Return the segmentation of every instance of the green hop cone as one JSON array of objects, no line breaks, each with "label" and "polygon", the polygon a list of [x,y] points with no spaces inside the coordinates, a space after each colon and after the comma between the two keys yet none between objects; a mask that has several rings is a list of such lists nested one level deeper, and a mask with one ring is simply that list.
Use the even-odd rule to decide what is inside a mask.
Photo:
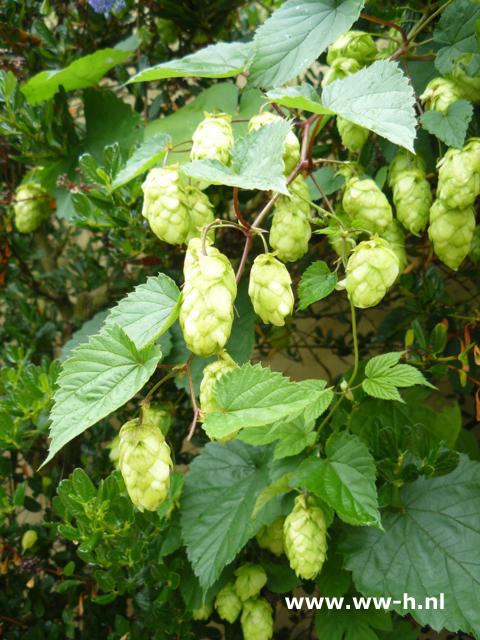
[{"label": "green hop cone", "polygon": [[433,244],[434,252],[441,261],[452,269],[456,271],[470,250],[475,228],[475,214],[472,206],[461,209],[450,208],[446,202],[437,199],[433,204],[430,211],[430,223],[428,231],[429,237]]},{"label": "green hop cone", "polygon": [[[202,192],[199,188],[192,186],[188,186],[186,190],[186,195],[190,217],[190,226],[187,234],[186,241],[189,242],[192,238],[201,237],[203,227],[214,222],[214,211],[213,206],[207,195]],[[209,230],[208,237],[213,241],[214,230]]]},{"label": "green hop cone", "polygon": [[276,556],[281,556],[284,552],[284,546],[283,527],[284,519],[281,517],[274,520],[271,524],[261,528],[256,535],[256,539],[259,547],[268,550]]},{"label": "green hop cone", "polygon": [[343,146],[353,153],[359,153],[368,139],[369,134],[368,130],[340,116],[337,116],[336,124],[342,141]]},{"label": "green hop cone", "polygon": [[119,432],[120,444],[119,466],[129,495],[134,505],[141,511],[147,510],[154,511],[167,497],[170,484],[170,471],[173,466],[170,455],[170,449],[158,427],[145,423],[141,424],[139,419],[134,419],[124,424]]},{"label": "green hop cone", "polygon": [[475,103],[480,102],[480,75],[478,74],[477,63],[472,53],[466,53],[455,60],[452,71],[450,72],[449,76],[460,90],[462,97]]},{"label": "green hop cone", "polygon": [[30,529],[25,532],[22,537],[21,542],[22,550],[25,551],[33,547],[36,542],[38,538],[37,531]]},{"label": "green hop cone", "polygon": [[14,208],[15,222],[16,229],[21,233],[30,233],[36,230],[44,220],[48,218],[51,212],[48,193],[38,184],[29,182],[18,186],[16,191]]},{"label": "green hop cone", "polygon": [[235,591],[239,598],[244,602],[250,598],[257,596],[265,585],[267,581],[267,576],[264,570],[260,565],[254,564],[245,564],[235,570],[236,579],[234,585]]},{"label": "green hop cone", "polygon": [[342,57],[338,57],[333,61],[331,65],[325,73],[322,82],[322,87],[324,87],[339,79],[343,79],[349,75],[355,73],[360,70],[362,65],[352,58]]},{"label": "green hop cone", "polygon": [[204,621],[208,620],[213,612],[213,604],[210,602],[192,611],[192,616],[194,620],[199,621]]},{"label": "green hop cone", "polygon": [[164,436],[166,436],[171,426],[172,420],[171,413],[166,409],[164,405],[158,402],[152,402],[142,406],[142,412],[143,422],[159,428]]},{"label": "green hop cone", "polygon": [[417,169],[409,169],[397,174],[393,187],[393,198],[395,205],[398,219],[408,231],[415,235],[424,230],[428,223],[430,207],[432,203],[432,196],[429,184],[423,172]]},{"label": "green hop cone", "polygon": [[120,450],[120,439],[118,435],[113,438],[113,440],[107,445],[110,450],[109,453],[109,458],[112,463],[117,470],[119,468]]},{"label": "green hop cone", "polygon": [[480,173],[480,137],[473,137],[468,139],[463,149],[463,155],[467,158],[467,162],[472,168],[475,172]]},{"label": "green hop cone", "polygon": [[179,320],[187,347],[196,355],[207,357],[220,352],[225,345],[230,335],[234,316],[233,305],[237,290],[234,271],[227,257],[215,248],[207,244],[206,249],[207,255],[203,254],[202,239],[194,238],[189,243],[185,258],[184,269],[185,283],[183,291]]},{"label": "green hop cone", "polygon": [[470,152],[465,152],[465,149],[461,149],[449,148],[441,160],[437,163],[438,175],[437,198],[444,201],[447,206],[452,209],[463,209],[472,205],[475,199],[480,192],[480,173],[474,168],[476,167],[475,156]]},{"label": "green hop cone", "polygon": [[286,518],[284,524],[284,537],[285,551],[291,567],[299,578],[309,580],[315,578],[321,570],[326,557],[327,547],[327,527],[323,512],[311,498],[300,495],[296,497],[293,510]]},{"label": "green hop cone", "polygon": [[200,123],[195,130],[192,137],[193,143],[191,151],[191,160],[211,159],[219,161],[226,165],[229,165],[231,151],[234,139],[231,124],[232,117],[228,114],[224,113],[211,114],[205,113],[205,117]]},{"label": "green hop cone", "polygon": [[285,318],[293,312],[294,298],[291,286],[291,277],[286,267],[271,254],[260,254],[254,261],[250,275],[248,292],[256,314],[260,316],[263,322],[272,324],[276,326],[284,326]]},{"label": "green hop cone", "polygon": [[189,213],[189,203],[187,195],[187,179],[180,171],[178,165],[171,165],[163,168],[155,168],[150,170],[142,186],[144,197],[142,212],[143,216],[147,219],[154,234],[161,240],[171,244],[182,244],[186,242],[191,226],[191,221]]},{"label": "green hop cone", "polygon": [[403,148],[399,148],[392,160],[389,166],[388,173],[388,185],[392,188],[397,179],[397,177],[402,171],[418,169],[425,177],[425,164],[422,158],[417,153],[416,155]]},{"label": "green hop cone", "polygon": [[397,29],[391,28],[385,33],[385,38],[378,38],[376,41],[376,47],[378,52],[376,58],[381,59],[390,58],[399,48],[402,44],[402,37],[400,33]]},{"label": "green hop cone", "polygon": [[269,603],[264,598],[248,599],[244,604],[241,619],[241,624],[244,640],[270,640],[273,635],[273,612]]},{"label": "green hop cone", "polygon": [[374,41],[370,34],[362,31],[355,30],[351,30],[340,36],[333,44],[328,47],[327,54],[327,63],[330,65],[337,59],[341,57],[355,59],[361,66],[368,64],[374,60],[377,54],[377,49]]},{"label": "green hop cone", "polygon": [[476,263],[480,261],[480,225],[477,225],[474,230],[474,231],[468,255],[471,260]]},{"label": "green hop cone", "polygon": [[375,233],[382,233],[383,231],[393,219],[391,207],[386,197],[376,184],[372,179],[361,179],[354,177],[347,182],[342,201],[344,209],[356,226],[363,228]]},{"label": "green hop cone", "polygon": [[[290,175],[297,165],[300,159],[300,143],[294,132],[290,130],[286,137],[283,156],[285,171],[286,176]],[[279,115],[268,112],[263,112],[251,118],[248,125],[248,132],[256,131],[266,124],[270,124],[282,120]]]},{"label": "green hop cone", "polygon": [[218,360],[206,366],[203,371],[203,375],[200,387],[200,405],[203,416],[209,413],[220,411],[220,408],[214,397],[214,391],[216,382],[226,373],[236,368],[237,366],[233,359],[224,351]]},{"label": "green hop cone", "polygon": [[395,253],[398,259],[399,265],[399,273],[403,272],[408,263],[405,245],[405,234],[402,226],[395,218],[387,227],[382,234],[382,238],[388,242],[391,248]]},{"label": "green hop cone", "polygon": [[311,237],[310,215],[311,211],[309,193],[307,184],[303,176],[297,176],[288,187],[291,197],[281,196],[275,204],[270,233],[270,244],[276,250],[278,258],[284,262],[295,261],[301,258],[308,250],[308,243]]},{"label": "green hop cone", "polygon": [[215,607],[221,619],[225,620],[231,624],[233,624],[241,612],[242,606],[242,601],[236,593],[233,583],[229,582],[218,592],[215,602]]},{"label": "green hop cone", "polygon": [[394,283],[399,273],[399,259],[387,241],[377,237],[371,240],[360,242],[349,257],[346,269],[345,287],[353,304],[359,308],[366,308],[374,306],[380,302],[388,290]]},{"label": "green hop cone", "polygon": [[451,80],[440,77],[436,77],[429,82],[420,98],[426,109],[445,113],[450,105],[462,98],[461,92],[458,86]]}]

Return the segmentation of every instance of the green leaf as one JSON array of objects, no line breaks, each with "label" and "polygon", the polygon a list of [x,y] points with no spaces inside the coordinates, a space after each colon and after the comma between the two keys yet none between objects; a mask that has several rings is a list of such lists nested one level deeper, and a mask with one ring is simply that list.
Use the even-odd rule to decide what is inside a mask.
[{"label": "green leaf", "polygon": [[239,368],[225,374],[217,382],[215,388],[215,397],[221,408],[221,412],[209,413],[205,418],[204,429],[211,438],[224,438],[242,428],[268,425],[281,419],[298,415],[311,401],[306,395],[301,385],[291,381],[279,373],[273,372],[268,368],[264,368],[259,364],[254,365],[247,363]]},{"label": "green leaf", "polygon": [[313,113],[333,115],[332,111],[322,106],[320,102],[320,97],[313,87],[309,83],[304,83],[299,86],[277,88],[269,91],[266,95],[272,101],[282,106],[309,111]]},{"label": "green leaf", "polygon": [[468,0],[456,0],[442,12],[433,34],[434,40],[438,45],[443,45],[438,51],[435,61],[435,65],[441,74],[447,74],[452,70],[453,64],[458,57],[465,53],[478,53],[478,44],[476,39],[475,28],[476,21],[480,19],[480,5]]},{"label": "green leaf", "polygon": [[109,70],[115,66],[123,63],[132,56],[132,52],[128,51],[106,48],[86,56],[79,58],[63,69],[43,71],[34,76],[21,86],[21,90],[31,105],[49,99],[63,86],[66,91],[83,88],[95,85]]},{"label": "green leaf", "polygon": [[307,421],[302,413],[291,421],[281,421],[265,428],[266,427],[254,427],[243,431],[239,434],[238,438],[243,441],[252,444],[258,445],[269,444],[278,441],[274,453],[274,460],[296,455],[308,446],[313,445],[317,436],[313,430],[315,426],[314,420]]},{"label": "green leaf", "polygon": [[180,300],[180,292],[174,281],[161,272],[158,276],[148,278],[146,283],[138,286],[117,304],[110,312],[105,322],[106,326],[117,325],[122,328],[135,345],[137,349],[141,349],[158,339],[176,320],[179,312]]},{"label": "green leaf", "polygon": [[304,461],[294,475],[293,481],[298,487],[306,489],[312,492],[323,500],[334,509],[342,520],[350,524],[359,525],[367,525],[381,527],[375,482],[375,463],[365,444],[356,436],[344,432],[339,434],[334,434],[328,439],[326,447],[326,458],[311,457]]},{"label": "green leaf", "polygon": [[70,357],[73,350],[74,349],[81,344],[87,341],[89,337],[99,332],[104,322],[108,315],[108,310],[104,310],[99,312],[81,326],[81,328],[74,332],[72,336],[65,344],[62,349],[61,356],[61,360],[63,361]]},{"label": "green leaf", "polygon": [[339,190],[345,185],[345,178],[341,175],[337,175],[334,168],[326,166],[317,170],[307,179],[310,195],[312,200],[318,200]]},{"label": "green leaf", "polygon": [[257,498],[251,517],[255,518],[270,501],[278,496],[291,492],[290,482],[291,472],[287,473],[282,475],[275,481],[260,492]]},{"label": "green leaf", "polygon": [[446,113],[430,110],[423,113],[420,118],[422,126],[430,133],[434,135],[448,146],[452,146],[458,148],[462,148],[464,144],[469,124],[473,114],[473,107],[471,103],[465,100],[458,100],[449,106]]},{"label": "green leaf", "polygon": [[[381,596],[387,595],[401,603],[392,602],[392,606],[403,616],[409,613],[422,625],[429,625],[437,632],[444,628],[454,632],[459,630],[476,635],[480,627],[480,610],[478,606],[480,594],[480,464],[462,456],[461,463],[452,473],[438,478],[418,480],[403,487],[400,492],[401,510],[383,515],[384,533],[371,529],[351,530],[342,544],[342,551],[347,555],[345,567],[352,571],[356,586],[364,595]],[[402,608],[404,592],[424,606],[425,598],[444,596],[444,609],[429,607],[411,609],[411,603],[407,602],[407,609]]]},{"label": "green leaf", "polygon": [[414,152],[413,144],[416,134],[415,100],[413,90],[407,78],[403,73],[395,61],[381,60],[343,79],[337,80],[323,89],[322,96],[322,104],[343,117],[380,135],[394,143],[402,146]]},{"label": "green leaf", "polygon": [[311,264],[303,274],[300,281],[298,289],[298,294],[299,298],[298,309],[303,310],[312,304],[328,296],[334,290],[337,283],[337,276],[335,272],[331,272],[327,264],[322,261],[318,261]]},{"label": "green leaf", "polygon": [[225,445],[209,443],[194,460],[187,475],[181,505],[181,518],[182,536],[187,548],[187,553],[193,569],[203,588],[208,589],[218,578],[223,568],[231,562],[246,543],[257,532],[250,519],[257,497],[269,482],[268,464],[270,460],[270,449],[251,447],[236,440]]},{"label": "green leaf", "polygon": [[315,615],[315,621],[318,637],[324,637],[330,640],[378,640],[378,636],[373,629],[388,630],[392,628],[392,624],[389,613],[381,610],[377,610],[372,607],[368,609],[357,609],[350,599],[346,599],[342,608],[338,609],[329,609],[325,606],[318,610]]},{"label": "green leaf", "polygon": [[249,71],[249,81],[255,86],[269,87],[281,85],[295,77],[311,64],[333,42],[343,33],[348,30],[358,18],[364,2],[360,0],[288,0],[255,32],[253,58]]},{"label": "green leaf", "polygon": [[52,421],[50,429],[51,442],[48,456],[43,464],[47,464],[62,447],[91,426],[123,405],[142,388],[154,372],[162,354],[158,347],[151,346],[139,351],[120,326],[106,327],[101,334],[91,337],[88,343],[77,347],[70,358],[64,362],[61,372],[57,381],[58,385],[50,417]]},{"label": "green leaf", "polygon": [[247,189],[272,190],[288,195],[286,180],[284,175],[283,152],[286,136],[290,129],[290,125],[286,120],[281,120],[262,127],[258,130],[250,133],[236,141],[232,150],[232,166],[228,167],[217,160],[198,160],[183,165],[182,170],[191,177],[215,184],[222,184]]},{"label": "green leaf", "polygon": [[329,597],[340,597],[345,595],[350,589],[352,581],[351,574],[343,568],[343,557],[339,554],[335,544],[329,544],[329,546],[327,558],[320,573],[315,580],[315,582],[323,595]]},{"label": "green leaf", "polygon": [[302,584],[302,579],[298,578],[293,570],[286,564],[281,564],[278,562],[271,562],[265,561],[262,557],[262,566],[265,570],[267,574],[267,583],[266,588],[271,592],[280,594],[289,593]]},{"label": "green leaf", "polygon": [[116,189],[126,184],[138,176],[147,171],[158,163],[164,157],[166,149],[171,143],[171,139],[169,135],[161,133],[155,135],[142,143],[134,152],[125,165],[116,176],[113,182],[113,188]]},{"label": "green leaf", "polygon": [[129,83],[157,80],[168,78],[185,77],[224,78],[238,75],[244,70],[251,52],[251,43],[234,42],[228,43],[221,42],[206,47],[180,59],[172,60],[144,69],[130,78]]},{"label": "green leaf", "polygon": [[374,357],[369,360],[365,368],[365,378],[362,383],[362,388],[368,395],[382,399],[403,401],[398,391],[397,387],[408,387],[416,385],[420,385],[427,386],[431,388],[436,388],[428,382],[420,371],[411,365],[403,364],[396,364],[405,352],[393,352]]}]

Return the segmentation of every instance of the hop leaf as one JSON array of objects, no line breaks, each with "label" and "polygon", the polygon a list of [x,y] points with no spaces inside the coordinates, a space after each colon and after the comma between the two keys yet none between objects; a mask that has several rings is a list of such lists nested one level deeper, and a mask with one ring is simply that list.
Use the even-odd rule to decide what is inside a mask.
[{"label": "hop leaf", "polygon": [[438,258],[453,270],[457,270],[469,251],[473,237],[475,226],[475,214],[473,208],[457,209],[450,208],[445,202],[436,199],[430,210],[430,225],[428,231],[429,237],[433,244],[434,251]]},{"label": "hop leaf", "polygon": [[285,317],[293,313],[294,299],[291,287],[291,277],[286,267],[271,254],[260,254],[255,260],[251,270],[248,290],[255,311],[261,318],[263,322],[281,326],[285,325]]},{"label": "hop leaf", "polygon": [[241,623],[244,640],[270,640],[273,635],[273,613],[270,604],[262,598],[247,600],[244,604],[241,619]]}]

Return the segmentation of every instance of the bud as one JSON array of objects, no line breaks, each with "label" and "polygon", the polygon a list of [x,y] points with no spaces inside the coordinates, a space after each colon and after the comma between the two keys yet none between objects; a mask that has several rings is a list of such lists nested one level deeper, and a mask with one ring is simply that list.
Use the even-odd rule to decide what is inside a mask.
[{"label": "bud", "polygon": [[[296,167],[300,159],[300,143],[294,132],[290,130],[286,137],[283,156],[285,171],[285,175],[290,175]],[[283,119],[279,115],[268,112],[263,112],[251,118],[248,125],[248,132],[256,131],[266,124],[277,122]]]},{"label": "bud", "polygon": [[36,230],[45,219],[48,218],[51,212],[49,200],[49,195],[41,185],[31,182],[18,185],[15,196],[16,201],[14,205],[15,223],[17,230],[21,233],[30,233]]},{"label": "bud", "polygon": [[338,57],[333,61],[331,65],[325,73],[322,82],[322,87],[324,87],[339,79],[343,79],[349,75],[355,73],[360,70],[362,65],[352,58]]},{"label": "bud", "polygon": [[284,552],[283,526],[284,520],[281,516],[275,520],[271,524],[261,528],[256,535],[256,539],[259,547],[268,550],[276,556],[281,556]]},{"label": "bud", "polygon": [[286,517],[284,524],[284,532],[285,550],[291,567],[299,578],[309,580],[315,578],[321,570],[326,557],[327,547],[327,540],[326,536],[327,528],[323,512],[311,498],[299,494],[295,500],[293,511]]},{"label": "bud", "polygon": [[170,484],[170,472],[172,465],[169,448],[160,429],[147,423],[140,423],[140,419],[134,419],[124,424],[119,432],[120,446],[119,466],[129,495],[134,505],[141,511],[147,510],[154,511],[167,497]]},{"label": "bud", "polygon": [[458,86],[451,80],[440,77],[436,77],[429,82],[420,99],[423,102],[426,109],[442,112],[446,112],[450,105],[462,98],[461,92]]},{"label": "bud", "polygon": [[187,179],[181,172],[178,165],[172,165],[162,168],[155,168],[149,171],[146,179],[142,185],[144,196],[142,214],[148,221],[153,232],[159,239],[171,244],[182,244],[186,242],[191,225],[189,213],[189,204],[186,191]]},{"label": "bud", "polygon": [[267,582],[267,576],[264,570],[260,565],[254,564],[245,564],[235,570],[236,580],[234,585],[235,591],[241,600],[245,601],[258,595]]},{"label": "bud", "polygon": [[480,102],[480,77],[478,71],[478,65],[472,53],[466,53],[457,58],[453,64],[453,68],[449,75],[450,77],[460,90],[462,97],[475,103]]},{"label": "bud", "polygon": [[203,371],[203,376],[200,387],[200,405],[203,416],[209,413],[220,411],[220,408],[214,397],[214,391],[216,382],[226,373],[236,368],[237,366],[233,359],[224,351],[218,360],[206,366]]},{"label": "bud", "polygon": [[343,146],[353,153],[359,153],[368,139],[369,133],[368,129],[366,129],[340,116],[337,116],[336,124],[342,141]]},{"label": "bud", "polygon": [[201,607],[192,611],[192,618],[197,621],[204,621],[209,619],[213,611],[213,606],[211,602],[205,604]]},{"label": "bud", "polygon": [[291,284],[291,277],[286,267],[271,254],[260,254],[255,260],[251,269],[248,292],[253,304],[254,310],[261,318],[263,322],[282,327],[285,323],[285,317],[293,312],[294,300]]},{"label": "bud", "polygon": [[432,203],[432,196],[429,184],[423,172],[417,169],[409,169],[397,174],[393,187],[393,199],[396,207],[397,217],[406,229],[415,235],[424,230],[428,222],[430,207]]},{"label": "bud", "polygon": [[224,113],[212,114],[204,112],[205,117],[200,123],[195,130],[192,137],[193,143],[191,153],[191,160],[211,159],[220,161],[227,166],[230,162],[230,155],[234,140],[231,124],[232,117],[228,114]]},{"label": "bud", "polygon": [[233,583],[229,582],[218,592],[215,602],[215,607],[221,619],[225,620],[231,624],[233,624],[241,612],[242,606],[242,602],[235,590]]},{"label": "bud", "polygon": [[206,357],[219,353],[225,345],[230,335],[233,321],[233,304],[237,290],[234,271],[227,257],[215,248],[207,244],[206,249],[207,256],[203,254],[202,239],[194,238],[189,243],[185,258],[184,269],[185,283],[183,291],[179,320],[187,347],[195,354]]},{"label": "bud", "polygon": [[353,59],[363,66],[373,61],[377,54],[377,49],[374,41],[370,34],[356,30],[351,30],[340,36],[333,44],[328,47],[327,54],[327,62],[330,66],[337,58],[343,57]]},{"label": "bud", "polygon": [[356,177],[352,177],[347,183],[342,202],[345,211],[359,228],[363,228],[376,233],[382,233],[383,231],[392,220],[392,209],[386,197],[373,180],[368,178],[361,180]]},{"label": "bud", "polygon": [[425,175],[425,164],[422,158],[418,154],[414,154],[403,148],[399,148],[389,166],[388,175],[388,185],[392,188],[399,174],[406,170],[412,170],[416,169]]},{"label": "bud", "polygon": [[476,197],[480,192],[480,173],[475,170],[476,162],[476,155],[470,151],[466,153],[464,149],[449,148],[441,160],[437,163],[438,175],[437,198],[444,201],[447,207],[453,209],[463,209],[472,205]]},{"label": "bud", "polygon": [[433,204],[430,211],[430,225],[428,231],[435,253],[439,259],[453,270],[457,270],[469,252],[475,229],[475,214],[473,208],[457,209],[452,208],[444,201],[436,200]]},{"label": "bud", "polygon": [[[189,185],[186,189],[186,198],[188,205],[188,209],[190,217],[190,225],[186,239],[187,242],[196,237],[201,237],[203,228],[207,225],[214,222],[214,211],[213,206],[207,195],[202,192],[199,188]],[[213,242],[214,236],[213,229],[208,232],[208,236]]]},{"label": "bud", "polygon": [[399,273],[403,272],[408,263],[408,261],[405,246],[405,234],[401,225],[395,218],[386,228],[382,234],[382,238],[387,241],[397,257],[399,264]]},{"label": "bud", "polygon": [[480,225],[477,225],[474,230],[474,231],[469,251],[468,255],[471,260],[476,263],[480,261]]},{"label": "bud", "polygon": [[352,302],[356,307],[365,308],[374,306],[380,302],[397,278],[399,271],[399,262],[396,254],[392,249],[387,241],[377,237],[369,241],[360,242],[352,253],[347,264],[345,286]]},{"label": "bud", "polygon": [[273,612],[269,603],[263,598],[259,598],[247,600],[244,604],[241,619],[241,623],[244,640],[270,640],[273,635]]},{"label": "bud", "polygon": [[30,529],[23,534],[21,542],[22,550],[25,551],[33,547],[36,542],[38,538],[37,531]]}]

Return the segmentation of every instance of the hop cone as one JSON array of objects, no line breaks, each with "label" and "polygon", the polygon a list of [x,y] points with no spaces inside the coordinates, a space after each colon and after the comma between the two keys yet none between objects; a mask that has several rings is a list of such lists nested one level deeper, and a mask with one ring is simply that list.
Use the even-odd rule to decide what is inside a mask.
[{"label": "hop cone", "polygon": [[249,599],[244,603],[241,618],[241,623],[244,640],[270,640],[273,635],[273,612],[269,603],[263,598]]},{"label": "hop cone", "polygon": [[255,260],[251,269],[248,292],[253,304],[255,312],[259,315],[263,322],[282,327],[285,323],[285,317],[293,312],[294,300],[291,284],[291,277],[286,267],[271,254],[260,254]]},{"label": "hop cone", "polygon": [[203,376],[200,387],[200,404],[203,415],[221,410],[214,397],[214,390],[216,382],[226,373],[234,369],[237,365],[225,351],[218,360],[206,366],[203,371]]},{"label": "hop cone", "polygon": [[252,564],[246,564],[235,570],[236,579],[234,586],[237,595],[243,602],[258,595],[267,581],[267,576],[264,570],[260,565]]},{"label": "hop cone", "polygon": [[469,139],[463,149],[464,156],[468,158],[467,163],[472,167],[475,172],[480,172],[480,137],[474,137]]},{"label": "hop cone", "polygon": [[437,164],[438,172],[437,198],[444,201],[447,206],[452,209],[456,208],[463,209],[472,205],[476,197],[480,192],[480,174],[475,168],[476,164],[475,155],[462,149],[449,148],[443,157]]},{"label": "hop cone", "polygon": [[377,49],[374,41],[370,34],[361,31],[351,30],[340,36],[333,44],[329,46],[327,53],[327,63],[330,65],[337,59],[341,57],[353,59],[363,66],[373,61],[377,54]]},{"label": "hop cone", "polygon": [[21,541],[22,550],[25,551],[34,546],[38,538],[38,535],[36,531],[32,529],[28,529],[23,535]]},{"label": "hop cone", "polygon": [[376,238],[359,243],[352,253],[347,264],[345,285],[350,298],[355,306],[361,308],[366,308],[374,306],[380,302],[397,278],[399,271],[399,263],[397,255],[392,249],[387,241],[380,238]]},{"label": "hop cone", "polygon": [[337,116],[336,124],[342,141],[343,146],[347,148],[350,152],[356,153],[360,152],[367,140],[370,132],[366,129],[340,116]]},{"label": "hop cone", "polygon": [[298,577],[308,580],[315,578],[321,570],[326,557],[327,547],[327,540],[326,535],[327,527],[323,512],[312,500],[302,495],[296,497],[293,511],[286,518],[284,524],[284,536],[285,550],[291,567]]},{"label": "hop cone", "polygon": [[109,458],[112,463],[117,470],[119,468],[120,448],[120,439],[118,435],[113,438],[113,440],[109,443],[108,448],[110,449],[109,454]]},{"label": "hop cone", "polygon": [[144,405],[142,410],[143,422],[156,427],[160,429],[163,435],[166,436],[170,428],[172,421],[172,417],[169,411],[166,410],[165,406],[157,402],[153,402],[147,405]]},{"label": "hop cone", "polygon": [[170,450],[159,428],[147,423],[141,423],[137,418],[124,424],[119,432],[120,444],[119,466],[129,495],[134,505],[141,511],[147,510],[154,511],[164,501],[168,494],[170,482],[170,471],[173,466],[170,455]]},{"label": "hop cone", "polygon": [[[285,174],[288,175],[294,170],[300,159],[300,144],[298,139],[292,130],[290,130],[286,137],[283,158],[285,169]],[[266,124],[269,124],[281,120],[281,116],[268,112],[263,112],[250,119],[248,126],[248,131],[256,131]]]},{"label": "hop cone", "polygon": [[381,233],[392,220],[392,210],[387,198],[372,179],[367,179],[361,180],[356,177],[350,179],[347,183],[342,202],[345,211],[355,223],[358,226],[366,229],[372,232]]},{"label": "hop cone", "polygon": [[51,211],[50,208],[48,193],[38,184],[29,182],[21,185],[17,188],[15,196],[16,201],[14,207],[15,221],[15,225],[18,231],[22,233],[30,233],[38,229],[43,220],[49,217]]},{"label": "hop cone", "polygon": [[186,178],[179,170],[178,164],[161,168],[157,168],[150,170],[142,186],[144,194],[144,200],[142,214],[147,219],[154,234],[160,239],[171,244],[182,244],[186,242],[191,224],[189,212],[189,203],[186,190],[187,186]]},{"label": "hop cone", "polygon": [[221,619],[225,620],[231,624],[236,620],[242,609],[242,602],[235,590],[233,583],[229,582],[218,593],[215,602],[215,607]]},{"label": "hop cone", "polygon": [[322,87],[324,87],[339,79],[345,78],[345,77],[360,70],[362,65],[352,58],[344,57],[337,57],[332,63],[324,75],[322,82]]},{"label": "hop cone", "polygon": [[428,231],[435,253],[439,259],[453,270],[457,270],[460,265],[469,252],[475,229],[475,214],[472,206],[461,209],[450,208],[445,201],[436,200],[433,204],[430,211],[430,225]]},{"label": "hop cone", "polygon": [[[476,64],[473,60],[473,54],[466,53],[455,60],[452,70],[449,75],[459,89],[462,95],[462,97],[473,102],[480,102],[480,76],[479,76],[476,68]],[[470,66],[472,63],[474,68],[470,71]]]},{"label": "hop cone", "polygon": [[476,263],[480,261],[480,225],[477,225],[474,230],[474,231],[469,251],[468,255],[471,260]]},{"label": "hop cone", "polygon": [[376,47],[378,52],[377,57],[379,59],[383,59],[391,57],[398,49],[402,43],[402,39],[401,35],[397,29],[391,28],[385,34],[386,37],[377,39],[376,43]]},{"label": "hop cone", "polygon": [[303,213],[308,220],[310,217],[311,211],[309,189],[306,180],[302,175],[298,175],[291,183],[288,187],[290,197],[282,195],[276,202],[280,205],[288,205],[298,213]]},{"label": "hop cone", "polygon": [[387,227],[382,234],[382,238],[388,242],[391,248],[397,256],[399,264],[399,273],[403,272],[408,262],[405,246],[405,234],[401,225],[395,218]]},{"label": "hop cone", "polygon": [[429,216],[429,212],[432,201],[432,196],[429,184],[425,177],[425,175],[420,169],[410,169],[399,173],[393,185],[393,198],[395,205],[398,219],[408,231],[416,235],[423,231],[427,225]]},{"label": "hop cone", "polygon": [[[214,213],[213,206],[207,195],[202,192],[199,188],[192,186],[188,186],[186,190],[186,199],[188,203],[188,208],[190,216],[190,224],[186,240],[188,243],[192,238],[201,237],[203,227],[214,221]],[[210,230],[208,236],[213,241],[214,231]]]},{"label": "hop cone", "polygon": [[442,77],[438,77],[431,80],[428,84],[424,92],[420,97],[425,106],[426,109],[442,112],[446,112],[449,106],[463,97],[458,86],[451,80]]},{"label": "hop cone", "polygon": [[388,185],[392,188],[397,179],[397,176],[404,171],[416,169],[420,171],[425,175],[425,164],[422,158],[418,154],[416,155],[402,148],[399,148],[389,166],[388,177]]},{"label": "hop cone", "polygon": [[193,143],[191,153],[191,160],[211,159],[218,160],[227,166],[230,162],[230,155],[233,144],[233,133],[231,125],[231,116],[225,113],[211,114],[205,112],[205,117],[195,130],[192,137]]},{"label": "hop cone", "polygon": [[311,209],[309,203],[310,199],[307,184],[302,176],[297,176],[288,188],[292,197],[281,196],[275,205],[270,234],[270,244],[276,250],[278,258],[285,262],[299,260],[308,250],[308,245],[311,235],[311,229],[309,221]]},{"label": "hop cone", "polygon": [[194,620],[200,621],[204,621],[209,619],[213,611],[213,606],[211,602],[206,604],[199,608],[192,611],[192,616]]},{"label": "hop cone", "polygon": [[206,249],[207,255],[204,255],[201,238],[194,238],[189,242],[184,265],[185,284],[183,291],[179,320],[187,347],[195,354],[206,357],[213,355],[221,351],[229,338],[233,321],[233,304],[237,290],[234,271],[228,259],[215,248],[207,245]]},{"label": "hop cone", "polygon": [[283,525],[284,520],[282,517],[278,518],[269,525],[262,527],[257,534],[256,537],[257,542],[260,547],[268,550],[275,555],[278,556],[282,555],[284,551]]}]

